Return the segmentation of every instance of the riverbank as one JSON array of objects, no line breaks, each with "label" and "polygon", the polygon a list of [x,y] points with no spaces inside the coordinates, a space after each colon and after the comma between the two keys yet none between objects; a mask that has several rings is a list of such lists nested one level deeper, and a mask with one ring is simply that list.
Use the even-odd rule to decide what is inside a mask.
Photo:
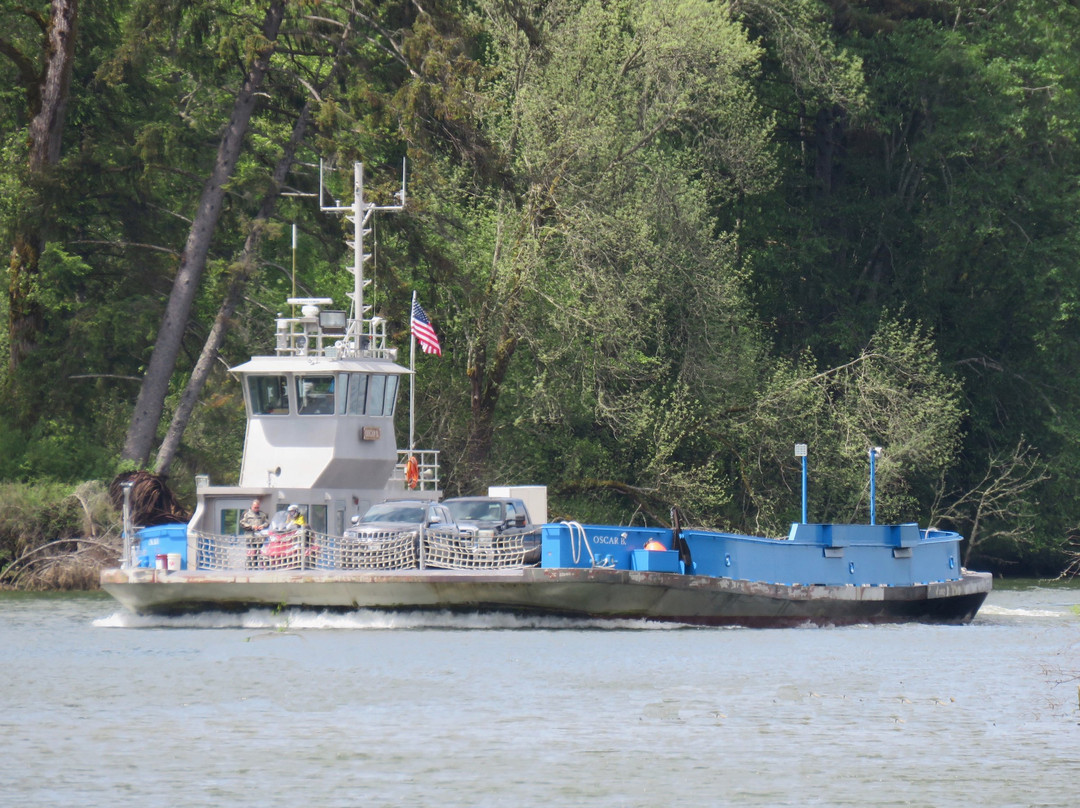
[{"label": "riverbank", "polygon": [[0,565],[0,590],[13,591],[92,591],[100,589],[101,571],[119,564],[120,550],[118,541],[103,541],[95,539],[60,539],[26,550],[16,559]]}]

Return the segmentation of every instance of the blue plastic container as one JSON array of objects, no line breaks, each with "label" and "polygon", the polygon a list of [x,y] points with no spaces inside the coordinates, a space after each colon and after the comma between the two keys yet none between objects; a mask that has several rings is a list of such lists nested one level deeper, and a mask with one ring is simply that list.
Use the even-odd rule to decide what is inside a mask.
[{"label": "blue plastic container", "polygon": [[679,555],[677,551],[669,551],[647,550],[631,550],[631,569],[641,571],[668,572],[681,572]]},{"label": "blue plastic container", "polygon": [[138,566],[154,568],[157,555],[179,554],[181,558],[181,569],[187,569],[187,523],[180,523],[157,526],[141,529],[135,534],[139,541],[138,558]]}]

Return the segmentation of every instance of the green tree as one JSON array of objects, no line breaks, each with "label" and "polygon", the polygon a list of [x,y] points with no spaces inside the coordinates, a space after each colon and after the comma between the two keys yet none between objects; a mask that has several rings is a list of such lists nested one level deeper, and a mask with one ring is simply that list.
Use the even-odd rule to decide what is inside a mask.
[{"label": "green tree", "polygon": [[54,170],[60,159],[77,36],[79,4],[76,0],[53,0],[44,12],[30,6],[4,3],[0,10],[5,32],[0,38],[0,52],[9,68],[6,72],[24,95],[24,103],[14,111],[26,130],[25,152],[19,156],[25,159],[24,194],[19,195],[20,212],[15,220],[8,272],[8,334],[10,371],[14,372],[36,347],[44,316],[36,293],[40,283],[40,263],[55,212],[48,190]]},{"label": "green tree", "polygon": [[[768,183],[770,119],[754,102],[749,83],[759,54],[722,9],[711,3],[557,2],[484,5],[488,46],[472,87],[482,94],[471,119],[457,128],[478,134],[451,144],[459,147],[437,166],[446,180],[433,188],[453,200],[448,206],[429,196],[425,204],[438,213],[424,237],[454,287],[454,323],[469,385],[470,416],[461,440],[460,486],[467,488],[490,476],[500,408],[511,389],[517,420],[598,419],[618,431],[629,401],[636,408],[663,400],[682,374],[697,387],[716,380],[698,361],[723,341],[709,338],[709,329],[739,329],[739,286],[731,248],[714,234],[706,202],[755,191]],[[452,160],[463,159],[477,170],[455,171]]]},{"label": "green tree", "polygon": [[807,347],[826,365],[842,365],[872,333],[883,310],[901,311],[931,327],[943,362],[954,369],[963,386],[966,412],[964,447],[945,487],[954,492],[979,490],[986,470],[1022,440],[1059,472],[1042,481],[1040,544],[1060,543],[1073,520],[1074,501],[1064,494],[1077,471],[1075,359],[1077,265],[1077,117],[1078,56],[1075,30],[1080,12],[1074,5],[1028,0],[986,8],[966,3],[818,4],[829,44],[814,47],[857,57],[866,78],[866,105],[812,103],[760,12],[746,11],[768,50],[765,74],[782,133],[779,182],[773,193],[736,212],[745,219],[741,242],[751,263],[763,319],[773,325],[778,353],[795,354]]},{"label": "green tree", "polygon": [[274,0],[266,6],[264,19],[258,37],[252,34],[248,42],[252,54],[242,83],[236,94],[228,122],[219,141],[217,154],[197,205],[162,322],[154,342],[154,350],[142,383],[121,457],[142,467],[147,464],[156,440],[157,431],[169,385],[187,326],[188,317],[195,298],[225,197],[226,184],[233,175],[241,155],[248,125],[256,105],[258,92],[268,71],[285,12],[285,0]]},{"label": "green tree", "polygon": [[939,478],[956,464],[964,414],[959,383],[944,371],[930,336],[919,326],[887,318],[861,352],[848,362],[822,371],[809,353],[796,362],[782,364],[773,379],[742,418],[738,418],[733,443],[740,447],[737,469],[742,513],[740,527],[772,534],[783,533],[799,511],[798,476],[801,468],[792,456],[794,443],[807,443],[811,478],[810,519],[815,522],[865,522],[868,514],[868,450],[878,445],[884,450],[876,465],[877,507],[881,522],[920,521],[937,492]]}]

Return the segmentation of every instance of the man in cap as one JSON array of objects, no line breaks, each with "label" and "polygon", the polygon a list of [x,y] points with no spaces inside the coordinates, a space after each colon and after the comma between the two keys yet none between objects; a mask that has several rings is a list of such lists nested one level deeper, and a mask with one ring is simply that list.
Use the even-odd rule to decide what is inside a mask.
[{"label": "man in cap", "polygon": [[261,510],[261,501],[257,496],[252,502],[250,507],[242,516],[239,523],[247,539],[247,555],[249,566],[253,565],[257,562],[259,551],[263,542],[263,536],[259,533],[266,529],[269,523],[269,516]]},{"label": "man in cap", "polygon": [[247,534],[253,534],[266,528],[269,523],[269,518],[266,513],[261,510],[261,500],[256,497],[252,502],[250,507],[242,516],[240,522],[240,526]]}]

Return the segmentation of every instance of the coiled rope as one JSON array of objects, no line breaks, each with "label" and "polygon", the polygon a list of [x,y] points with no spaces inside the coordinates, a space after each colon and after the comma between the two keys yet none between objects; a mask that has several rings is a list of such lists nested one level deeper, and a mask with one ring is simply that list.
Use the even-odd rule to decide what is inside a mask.
[{"label": "coiled rope", "polygon": [[583,526],[578,521],[564,521],[560,523],[566,525],[569,531],[572,557],[573,562],[576,566],[581,558],[581,547],[584,546],[590,557],[591,565],[596,567],[596,560],[590,545],[587,539],[586,532]]}]

